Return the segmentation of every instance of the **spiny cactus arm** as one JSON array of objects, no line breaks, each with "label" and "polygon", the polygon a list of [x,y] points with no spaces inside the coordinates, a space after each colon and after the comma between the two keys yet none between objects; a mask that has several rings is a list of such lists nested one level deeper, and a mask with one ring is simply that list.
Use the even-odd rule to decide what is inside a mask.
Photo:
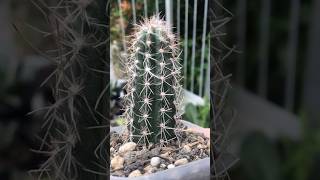
[{"label": "spiny cactus arm", "polygon": [[[108,167],[106,160],[107,153],[104,151],[98,155],[95,151],[97,147],[105,137],[109,130],[105,130],[105,114],[107,107],[108,92],[100,99],[99,94],[106,88],[107,77],[102,73],[97,73],[97,71],[104,71],[108,63],[104,62],[108,53],[106,50],[108,25],[106,11],[108,5],[105,0],[85,0],[81,3],[77,1],[54,1],[46,2],[38,0],[34,2],[39,8],[43,8],[46,16],[50,17],[49,23],[53,27],[51,35],[55,40],[58,49],[51,51],[47,56],[55,61],[56,69],[48,79],[53,83],[52,88],[52,92],[55,102],[48,109],[44,117],[45,121],[43,127],[45,131],[42,144],[39,151],[44,151],[49,157],[35,173],[39,173],[39,179],[45,178],[61,180],[72,179],[103,179],[106,177],[101,175],[106,171],[99,168],[103,166]],[[96,127],[102,126],[93,130],[89,127]]]},{"label": "spiny cactus arm", "polygon": [[127,87],[128,94],[125,98],[127,103],[126,114],[128,121],[129,132],[131,133],[131,140],[146,143],[152,142],[154,143],[159,142],[163,143],[170,139],[175,137],[174,130],[176,126],[176,121],[180,116],[178,112],[180,100],[176,98],[181,98],[181,87],[179,84],[180,78],[180,65],[178,62],[176,41],[173,34],[167,28],[164,21],[160,20],[159,17],[154,16],[149,20],[145,20],[145,22],[137,28],[137,32],[134,34],[130,49],[131,55],[127,67],[127,72],[129,76]]}]

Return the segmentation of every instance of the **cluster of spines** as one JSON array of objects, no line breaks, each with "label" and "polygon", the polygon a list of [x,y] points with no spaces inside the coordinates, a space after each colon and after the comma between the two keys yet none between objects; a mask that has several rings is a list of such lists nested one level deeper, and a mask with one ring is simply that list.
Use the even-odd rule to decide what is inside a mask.
[{"label": "cluster of spines", "polygon": [[[54,101],[50,106],[39,109],[46,111],[43,124],[44,134],[41,138],[42,142],[40,148],[36,152],[47,155],[48,157],[37,170],[29,171],[37,174],[39,179],[48,179],[65,180],[76,179],[80,180],[85,179],[97,179],[97,173],[104,173],[106,169],[100,170],[108,162],[104,139],[106,135],[105,130],[102,125],[105,122],[106,114],[105,115],[107,93],[102,93],[107,90],[106,79],[104,70],[107,69],[105,59],[107,53],[106,49],[107,43],[107,34],[106,9],[108,9],[108,3],[103,0],[75,0],[65,1],[55,0],[48,2],[37,0],[32,3],[43,12],[44,17],[52,28],[50,32],[43,32],[51,39],[56,40],[51,45],[56,45],[56,49],[40,53],[52,61],[55,69],[42,84],[49,82],[52,83],[52,94]],[[99,127],[94,130],[90,130],[90,127]]]},{"label": "cluster of spines", "polygon": [[182,100],[182,94],[180,82],[181,78],[180,74],[181,66],[179,62],[179,50],[176,37],[166,25],[165,21],[154,15],[152,18],[144,20],[141,24],[136,26],[136,31],[131,37],[128,60],[126,64],[126,72],[128,79],[126,86],[127,93],[124,98],[126,105],[124,116],[128,121],[128,127],[130,140],[138,143],[147,144],[151,142],[165,144],[169,140],[175,137],[175,132],[177,121],[181,119],[181,109],[180,105]]}]

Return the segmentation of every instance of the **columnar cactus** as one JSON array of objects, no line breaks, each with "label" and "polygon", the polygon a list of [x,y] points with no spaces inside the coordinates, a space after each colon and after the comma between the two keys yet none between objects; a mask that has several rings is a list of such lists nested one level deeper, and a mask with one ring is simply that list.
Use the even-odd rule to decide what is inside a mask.
[{"label": "columnar cactus", "polygon": [[140,143],[147,144],[151,142],[164,144],[169,140],[175,137],[175,130],[177,123],[181,116],[180,108],[180,104],[182,96],[181,86],[179,84],[180,78],[180,71],[181,67],[178,56],[179,51],[176,37],[166,25],[165,21],[154,15],[152,18],[144,20],[141,25],[137,25],[136,30],[132,37],[130,44],[128,61],[126,65],[126,73],[129,75],[126,87],[127,93],[124,99],[126,102],[125,117],[128,121],[128,128],[130,135],[130,140]]},{"label": "columnar cactus", "polygon": [[44,154],[49,156],[39,169],[33,172],[39,173],[38,179],[72,180],[89,180],[93,179],[97,180],[104,179],[105,168],[100,168],[108,163],[107,157],[105,137],[109,129],[106,128],[106,122],[109,96],[107,82],[106,72],[108,61],[107,37],[109,28],[108,23],[108,2],[104,0],[74,0],[68,1],[53,0],[49,1],[35,1],[34,3],[41,11],[52,29],[48,33],[50,40],[54,39],[52,45],[56,45],[56,49],[41,53],[52,61],[55,69],[44,83],[48,82],[50,87],[52,87],[52,94],[54,102],[49,106],[41,109],[46,110],[43,123],[44,134],[42,137],[42,143],[39,151]]}]

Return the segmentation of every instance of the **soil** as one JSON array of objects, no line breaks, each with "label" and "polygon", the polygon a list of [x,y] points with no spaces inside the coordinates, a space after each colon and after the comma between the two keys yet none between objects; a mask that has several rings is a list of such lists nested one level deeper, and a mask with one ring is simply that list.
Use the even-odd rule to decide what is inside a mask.
[{"label": "soil", "polygon": [[[110,174],[113,176],[127,177],[131,177],[145,175],[161,171],[188,163],[194,161],[205,158],[210,156],[210,139],[202,134],[194,132],[186,129],[180,132],[177,139],[170,140],[165,146],[158,144],[140,145],[136,145],[127,152],[119,151],[120,147],[128,143],[128,135],[124,134],[120,135],[115,132],[111,132],[110,146],[111,170]],[[113,163],[118,163],[116,168],[112,167]],[[153,157],[153,165],[149,164]],[[155,166],[154,162],[158,162],[158,165]],[[134,142],[129,144],[135,144]]]}]

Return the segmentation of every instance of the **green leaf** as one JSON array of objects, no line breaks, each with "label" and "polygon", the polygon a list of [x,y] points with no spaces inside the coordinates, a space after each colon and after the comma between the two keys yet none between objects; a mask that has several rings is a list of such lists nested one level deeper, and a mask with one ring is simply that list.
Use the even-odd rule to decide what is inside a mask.
[{"label": "green leaf", "polygon": [[199,117],[197,109],[197,107],[192,104],[187,104],[185,110],[185,119],[190,122],[200,125],[200,123],[198,119]]}]

